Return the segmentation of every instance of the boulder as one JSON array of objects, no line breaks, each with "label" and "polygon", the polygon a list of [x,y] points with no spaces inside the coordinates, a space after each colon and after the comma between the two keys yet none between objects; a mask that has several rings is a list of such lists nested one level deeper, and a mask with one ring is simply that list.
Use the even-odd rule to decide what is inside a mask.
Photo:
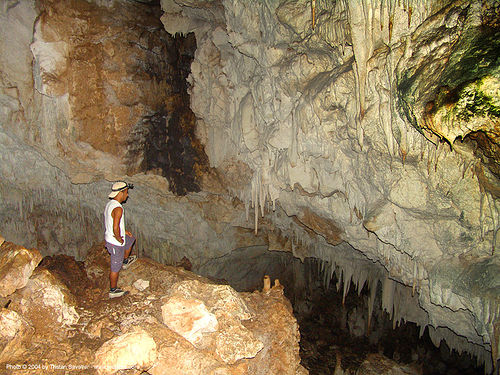
[{"label": "boulder", "polygon": [[38,250],[34,249],[29,250],[21,246],[8,242],[4,242],[2,237],[0,248],[0,296],[5,297],[11,294],[17,290],[24,287],[27,283],[35,268],[41,260],[42,256]]},{"label": "boulder", "polygon": [[[219,324],[215,340],[216,349],[216,353],[226,364],[233,364],[239,360],[245,358],[253,358],[264,346],[262,342],[254,337],[253,333],[246,328],[241,323],[242,320],[248,320],[254,316],[244,301],[236,291],[228,285],[218,285],[201,282],[197,280],[187,280],[175,284],[172,288],[171,293],[171,300],[178,301],[195,301],[202,302],[208,311],[204,314],[211,313]],[[191,329],[191,327],[189,319],[184,326]]]},{"label": "boulder", "polygon": [[179,335],[171,330],[165,325],[158,321],[156,322],[149,322],[141,326],[153,337],[158,346],[157,351],[158,355],[154,365],[147,372],[152,375],[209,375],[212,369],[219,367],[222,365],[216,358],[212,350],[201,350],[192,345],[188,340],[179,340]]},{"label": "boulder", "polygon": [[76,301],[74,297],[66,286],[48,270],[44,269],[40,270],[37,269],[23,289],[17,292],[18,294],[13,299],[12,308],[18,311],[25,317],[29,319],[36,330],[53,330],[54,328],[68,326],[76,323],[79,319],[79,315],[76,310]]},{"label": "boulder", "polygon": [[265,346],[261,341],[255,338],[253,334],[238,321],[233,321],[223,330],[217,335],[216,342],[216,353],[225,363],[232,364],[243,358],[254,358],[258,352]]},{"label": "boulder", "polygon": [[0,311],[0,363],[18,358],[26,351],[25,342],[29,340],[33,333],[33,329],[24,318],[14,311],[3,308]]},{"label": "boulder", "polygon": [[218,331],[218,321],[214,314],[210,313],[202,301],[195,299],[187,299],[177,296],[172,296],[162,307],[162,315],[164,324],[168,326],[172,330],[185,338],[195,346],[199,344],[203,338],[203,334]]},{"label": "boulder", "polygon": [[202,282],[198,280],[187,280],[179,282],[172,286],[170,294],[182,296],[185,298],[193,298],[204,301],[208,309],[216,315],[218,319],[224,315],[239,320],[246,320],[250,319],[254,316],[238,293],[230,285],[219,285]]},{"label": "boulder", "polygon": [[95,362],[94,366],[99,374],[113,374],[120,370],[130,369],[134,368],[138,370],[147,370],[153,365],[157,358],[157,347],[155,342],[151,336],[141,328],[137,328],[133,331],[129,332],[105,342],[98,350],[95,355]]}]

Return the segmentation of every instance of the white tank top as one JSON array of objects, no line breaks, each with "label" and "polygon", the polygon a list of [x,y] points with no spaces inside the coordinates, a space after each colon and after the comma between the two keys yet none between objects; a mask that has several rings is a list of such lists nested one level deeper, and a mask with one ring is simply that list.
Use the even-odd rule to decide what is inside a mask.
[{"label": "white tank top", "polygon": [[122,207],[122,214],[119,225],[121,238],[125,241],[125,214],[122,206],[116,199],[111,199],[107,204],[104,211],[105,236],[105,241],[111,244],[122,246],[125,244],[120,242],[114,237],[113,226],[113,222],[112,211],[117,207]]}]

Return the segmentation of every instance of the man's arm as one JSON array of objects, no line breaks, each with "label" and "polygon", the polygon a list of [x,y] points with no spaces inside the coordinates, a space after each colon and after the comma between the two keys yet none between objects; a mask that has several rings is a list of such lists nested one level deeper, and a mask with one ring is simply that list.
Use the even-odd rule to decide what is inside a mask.
[{"label": "man's arm", "polygon": [[122,207],[117,207],[115,208],[114,208],[111,214],[111,215],[113,219],[113,229],[114,237],[122,244],[124,241],[121,236],[120,230],[120,226],[119,226],[123,211]]}]

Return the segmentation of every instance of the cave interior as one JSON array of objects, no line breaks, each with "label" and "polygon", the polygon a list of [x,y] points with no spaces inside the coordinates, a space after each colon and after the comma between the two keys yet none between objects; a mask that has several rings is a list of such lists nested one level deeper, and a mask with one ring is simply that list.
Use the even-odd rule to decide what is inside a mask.
[{"label": "cave interior", "polygon": [[137,236],[136,253],[165,265],[178,266],[244,293],[261,289],[266,275],[282,284],[299,324],[301,364],[312,374],[354,374],[368,353],[379,353],[404,366],[414,365],[422,374],[497,374],[500,351],[500,260],[497,247],[500,197],[500,4],[494,0],[392,0],[373,2],[338,0],[134,0],[26,0],[4,0],[0,6],[0,233],[7,241],[40,251],[46,262],[64,255],[83,263],[93,247],[103,244],[102,214],[112,182],[123,179],[135,185],[125,206],[128,229]]}]

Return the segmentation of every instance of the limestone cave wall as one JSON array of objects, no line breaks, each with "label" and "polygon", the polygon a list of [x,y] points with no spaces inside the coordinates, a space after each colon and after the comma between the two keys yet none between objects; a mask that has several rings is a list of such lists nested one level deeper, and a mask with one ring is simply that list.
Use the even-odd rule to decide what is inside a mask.
[{"label": "limestone cave wall", "polygon": [[5,1],[0,7],[0,231],[8,241],[36,247],[45,255],[64,253],[83,258],[89,247],[102,241],[101,213],[112,180],[125,179],[136,184],[126,208],[128,227],[139,236],[139,252],[170,265],[187,256],[195,269],[208,270],[214,259],[246,246],[291,252],[296,258],[314,257],[322,260],[325,285],[336,272],[347,294],[351,279],[357,287],[383,285],[383,307],[396,320],[409,320],[429,329],[436,344],[443,338],[456,350],[467,350],[491,368],[498,355],[500,314],[498,240],[498,191],[499,78],[498,63],[499,7],[495,1],[435,0],[370,1],[242,0],[161,0],[161,8],[155,1]]},{"label": "limestone cave wall", "polygon": [[[458,349],[467,347],[473,352],[480,352],[482,347],[497,353],[498,337],[494,327],[498,314],[498,286],[496,245],[498,232],[498,174],[494,165],[498,124],[498,4],[493,2],[445,1],[398,1],[376,2],[346,1],[225,1],[203,2],[193,7],[192,2],[163,0],[163,22],[168,32],[195,32],[198,45],[190,79],[191,106],[198,118],[198,131],[212,166],[222,173],[243,162],[252,171],[251,178],[229,188],[246,204],[256,231],[272,222],[273,230],[290,239],[284,247],[300,258],[310,256],[325,260],[325,282],[340,267],[345,286],[353,279],[357,285],[382,283],[386,300],[384,310],[432,328],[431,335],[437,343],[445,336]],[[411,288],[418,298],[415,311],[402,313],[402,304],[413,299]],[[447,327],[462,337],[452,341],[452,333],[441,327]],[[276,214],[275,205],[285,212]],[[355,258],[361,253],[366,262]]]}]

